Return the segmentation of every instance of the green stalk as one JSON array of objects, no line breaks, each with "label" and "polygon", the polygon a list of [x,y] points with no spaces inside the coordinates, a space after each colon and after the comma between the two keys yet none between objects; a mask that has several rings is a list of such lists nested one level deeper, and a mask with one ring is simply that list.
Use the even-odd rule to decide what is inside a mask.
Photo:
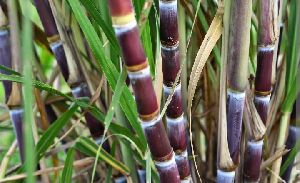
[{"label": "green stalk", "polygon": [[[278,137],[276,148],[282,147],[285,143],[286,138],[286,134],[288,129],[290,118],[291,113],[289,112],[283,112],[280,120],[280,124],[279,128]],[[279,157],[273,164],[272,169],[273,173],[276,173],[276,175],[279,175],[280,167],[282,161],[282,157]],[[278,180],[277,176],[273,175],[272,174],[270,181],[271,182],[277,182]]]},{"label": "green stalk", "polygon": [[[34,145],[32,133],[32,123],[34,122],[33,111],[33,92],[32,77],[33,79],[32,72],[33,48],[33,43],[32,24],[29,18],[23,17],[22,42],[23,47],[22,48],[23,65],[24,85],[23,89],[24,121],[24,128],[25,150],[25,166],[27,174],[26,182],[31,183],[35,182],[35,176],[33,176],[35,169],[35,157],[33,152],[32,154],[32,149],[34,149]],[[30,0],[25,0],[25,6],[29,7]],[[30,12],[27,13],[30,14]]]},{"label": "green stalk", "polygon": [[180,2],[178,5],[178,15],[179,33],[179,38],[180,46],[179,44],[180,59],[182,63],[184,63],[181,74],[182,95],[182,98],[184,111],[186,111],[187,104],[186,102],[188,97],[187,96],[187,90],[188,86],[187,81],[187,65],[186,60],[187,62],[186,55],[186,31],[186,16],[184,7],[183,7]]}]

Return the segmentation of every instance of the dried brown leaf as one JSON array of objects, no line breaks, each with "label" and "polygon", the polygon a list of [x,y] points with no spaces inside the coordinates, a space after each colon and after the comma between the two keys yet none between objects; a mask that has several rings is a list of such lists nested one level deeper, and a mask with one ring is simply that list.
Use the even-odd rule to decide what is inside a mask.
[{"label": "dried brown leaf", "polygon": [[266,128],[262,121],[262,120],[256,109],[256,108],[253,102],[253,95],[251,95],[251,92],[247,92],[247,95],[245,103],[245,108],[244,113],[246,117],[247,115],[248,120],[246,120],[248,124],[245,125],[248,132],[250,136],[250,138],[256,141],[263,139],[263,137],[266,131]]},{"label": "dried brown leaf", "polygon": [[155,68],[156,74],[154,82],[154,88],[157,98],[158,105],[160,108],[161,103],[161,99],[160,101],[162,95],[163,81],[162,65],[162,61],[161,57],[158,58],[160,59],[156,61]]}]

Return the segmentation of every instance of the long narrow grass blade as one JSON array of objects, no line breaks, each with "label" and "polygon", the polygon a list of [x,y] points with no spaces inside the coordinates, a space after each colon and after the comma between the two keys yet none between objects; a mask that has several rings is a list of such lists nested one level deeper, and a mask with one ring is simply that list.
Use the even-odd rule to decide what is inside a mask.
[{"label": "long narrow grass blade", "polygon": [[67,183],[72,182],[73,165],[74,160],[75,150],[74,148],[70,148],[68,151],[64,167],[61,178],[60,182],[63,183]]},{"label": "long narrow grass blade", "polygon": [[[75,145],[75,148],[85,154],[92,157],[96,157],[97,152],[98,148],[98,145],[96,144],[91,140],[85,137],[80,137],[77,141]],[[98,160],[102,160],[104,161],[120,172],[125,175],[129,175],[130,173],[130,172],[129,168],[122,163],[117,160],[104,150],[101,147]]]},{"label": "long narrow grass blade", "polygon": [[287,65],[286,86],[286,93],[288,93],[290,89],[295,83],[293,82],[295,77],[296,77],[299,68],[300,56],[299,48],[300,44],[300,2],[297,0],[292,0],[290,3],[290,12],[288,26],[288,36],[289,44],[287,44],[287,51],[286,49],[287,55]]},{"label": "long narrow grass blade", "polygon": [[[125,86],[125,82],[127,75],[126,69],[123,69],[121,74],[117,82],[116,88],[115,91],[116,91],[113,96],[112,101],[110,105],[104,121],[105,126],[105,130],[103,134],[103,137],[105,137],[112,120],[115,113],[115,110],[119,102],[119,100]],[[92,177],[92,181],[90,182],[93,182],[96,170],[97,160],[99,156],[100,150],[101,149],[104,142],[104,140],[100,145],[97,151],[96,158],[94,165]]]},{"label": "long narrow grass blade", "polygon": [[[100,121],[104,123],[105,117],[105,115],[99,111],[99,109],[93,106],[90,106],[87,101],[78,100],[55,89],[49,85],[45,83],[43,83],[39,81],[34,80],[33,83],[36,88],[46,91],[54,95],[57,95],[63,97],[79,106],[85,110],[87,110]],[[119,125],[115,123],[113,123],[109,126],[109,130],[114,133],[118,133],[128,137],[130,139],[144,152],[146,150],[146,146],[139,138],[134,136],[130,130]],[[23,83],[23,77],[14,75],[10,75],[0,74],[0,81],[6,80],[15,82],[19,83]]]},{"label": "long narrow grass blade", "polygon": [[[113,171],[112,167],[109,167],[108,172],[107,174],[105,183],[110,183],[111,181],[112,175],[112,171]],[[111,156],[113,156],[114,158],[116,151],[116,142],[114,141],[111,146],[111,148],[110,152]]]},{"label": "long narrow grass blade", "polygon": [[43,155],[49,147],[53,142],[55,138],[61,130],[70,120],[73,115],[76,111],[78,107],[78,105],[74,104],[63,114],[49,127],[40,139],[37,144],[35,150],[37,156],[37,160],[39,160]]},{"label": "long narrow grass blade", "polygon": [[95,5],[95,4],[96,3],[91,0],[80,0],[80,1],[82,4],[90,14],[91,16],[95,21],[101,28],[108,39],[113,47],[114,52],[116,52],[119,56],[120,54],[120,49],[116,38],[112,28],[108,26],[104,19],[103,19],[99,10]]}]

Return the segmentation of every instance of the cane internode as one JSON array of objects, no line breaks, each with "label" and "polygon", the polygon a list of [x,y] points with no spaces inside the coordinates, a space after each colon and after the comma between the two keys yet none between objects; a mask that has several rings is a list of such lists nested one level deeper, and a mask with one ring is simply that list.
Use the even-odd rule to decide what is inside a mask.
[{"label": "cane internode", "polygon": [[[159,0],[160,20],[160,35],[161,47],[162,65],[164,90],[165,100],[170,95],[177,76],[179,72],[180,68],[179,37],[177,15],[177,0]],[[181,180],[182,181],[187,179],[190,175],[189,163],[188,162],[186,150],[187,149],[186,128],[186,121],[184,118],[181,89],[181,85],[180,83],[175,87],[175,91],[169,104],[166,111],[166,120],[168,132],[168,135],[171,145],[175,151],[176,157],[175,159],[177,164]]]},{"label": "cane internode", "polygon": [[161,119],[158,105],[146,57],[143,49],[138,30],[131,1],[129,0],[109,0],[109,6],[113,24],[117,38],[121,47],[123,60],[128,71],[128,75],[133,88],[139,116],[149,147],[159,173],[161,182],[180,182],[179,173],[178,174],[177,166],[175,162],[174,153],[169,141],[167,134]]},{"label": "cane internode", "polygon": [[[24,131],[23,128],[23,109],[21,106],[22,102],[21,93],[21,89],[17,83],[13,83],[10,81],[3,81],[3,85],[5,93],[5,102],[9,110],[9,114],[13,127],[18,145],[21,162],[24,163],[25,157],[25,150],[23,136]],[[12,67],[16,65],[13,62],[12,49],[11,38],[7,18],[4,13],[0,4],[0,64],[11,69],[15,70],[18,72],[20,71],[16,68]],[[10,74],[9,72],[1,70],[0,72],[3,74]]]},{"label": "cane internode", "polygon": [[[50,5],[48,0],[35,0],[35,5],[44,29],[45,34],[49,43],[51,49],[56,59],[62,74],[65,80],[71,88],[72,93],[75,98],[86,97],[91,98],[90,92],[87,86],[83,81],[82,77],[79,77],[83,74],[80,69],[76,63],[69,63],[67,58],[65,49],[63,45],[63,41],[60,36]],[[101,138],[104,132],[104,127],[91,113],[87,112],[84,115],[88,127],[92,136],[96,140]],[[104,144],[106,150],[109,150],[109,144]],[[72,62],[76,62],[73,59]]]}]

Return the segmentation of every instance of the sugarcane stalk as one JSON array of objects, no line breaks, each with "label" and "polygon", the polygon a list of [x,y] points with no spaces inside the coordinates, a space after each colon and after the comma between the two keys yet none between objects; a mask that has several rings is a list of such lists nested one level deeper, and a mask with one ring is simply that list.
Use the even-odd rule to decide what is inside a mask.
[{"label": "sugarcane stalk", "polygon": [[122,176],[114,178],[114,182],[117,183],[127,183],[127,180],[125,176]]},{"label": "sugarcane stalk", "polygon": [[272,74],[273,56],[276,43],[276,33],[277,29],[276,18],[277,11],[274,10],[275,4],[278,2],[274,0],[265,0],[259,2],[259,17],[258,15],[259,23],[258,50],[257,61],[257,68],[255,80],[255,93],[254,102],[256,106],[258,112],[263,122],[266,123],[268,112],[272,83]]},{"label": "sugarcane stalk", "polygon": [[262,160],[262,156],[263,140],[256,141],[248,140],[246,148],[244,163],[244,181],[247,182],[258,182],[258,181],[260,177],[260,167]]},{"label": "sugarcane stalk", "polygon": [[247,141],[246,148],[244,156],[243,172],[244,182],[258,182],[260,177],[260,168],[262,160],[263,148],[263,141],[266,130],[266,128],[264,124],[260,118],[253,101],[253,97],[249,90],[245,104],[244,117],[244,122],[247,132]]},{"label": "sugarcane stalk", "polygon": [[217,173],[217,182],[220,183],[233,183],[235,179],[235,172],[233,171],[226,171],[218,170]]},{"label": "sugarcane stalk", "polygon": [[229,151],[233,162],[237,166],[239,163],[240,147],[240,143],[242,128],[241,130],[245,98],[245,90],[247,85],[248,73],[248,58],[249,54],[250,34],[251,19],[252,9],[252,0],[232,0],[230,8],[230,24],[229,39],[229,46],[227,56],[228,67],[227,82],[228,80],[227,87],[227,132],[228,136],[227,137]]},{"label": "sugarcane stalk", "polygon": [[70,75],[70,70],[73,69],[72,72],[75,72],[75,74],[80,74],[80,70],[72,68],[69,68],[73,66],[72,65],[68,63],[63,45],[63,42],[60,37],[56,24],[54,17],[52,13],[50,5],[48,1],[49,0],[35,0],[34,2],[41,21],[44,29],[44,32],[50,45],[50,47],[54,55],[61,70],[61,72],[66,82],[72,87],[78,85],[81,81],[79,77],[77,81],[69,81]]},{"label": "sugarcane stalk", "polygon": [[164,183],[167,182],[173,182],[175,183],[180,182],[180,179],[175,160],[175,156],[163,124],[160,114],[155,92],[153,86],[149,67],[147,61],[139,36],[136,19],[135,18],[131,0],[109,0],[108,2],[110,11],[112,18],[113,26],[121,48],[124,62],[127,69],[134,93],[140,120],[151,152],[157,169],[160,176],[160,181]]},{"label": "sugarcane stalk", "polygon": [[[66,54],[65,50],[63,46],[63,42],[60,37],[52,11],[48,0],[35,0],[35,5],[43,26],[45,34],[46,35],[52,51],[55,57],[65,80],[71,88],[73,96],[76,98],[85,97],[91,98],[90,92],[87,86],[83,80],[81,76],[82,71],[77,66],[75,67],[74,63],[69,63]],[[104,126],[93,116],[88,111],[84,115],[89,129],[92,136],[99,144],[102,140],[102,136],[104,132]],[[107,146],[106,149],[110,146],[105,142],[104,146]]]},{"label": "sugarcane stalk", "polygon": [[24,133],[23,128],[23,108],[19,107],[20,108],[14,108],[10,109],[9,114],[10,112],[10,117],[13,124],[15,135],[16,133],[16,138],[18,143],[18,147],[20,152],[20,157],[23,164],[25,160],[25,150],[23,138]]},{"label": "sugarcane stalk", "polygon": [[[287,139],[286,144],[286,149],[288,149],[292,150],[296,145],[300,138],[300,123],[299,125],[300,119],[300,115],[299,111],[300,103],[300,94],[298,94],[298,97],[293,107],[293,110],[291,116],[291,125],[290,125]],[[281,171],[281,176],[284,181],[289,182],[291,173],[294,165],[293,166],[295,159],[294,157],[289,163],[288,167],[284,170]],[[282,167],[288,159],[290,157],[291,151],[288,152],[288,153],[283,156],[282,161],[283,162],[281,166]]]},{"label": "sugarcane stalk", "polygon": [[58,120],[57,119],[57,116],[54,110],[50,104],[46,104],[45,106],[46,116],[47,114],[47,119],[51,125],[54,121]]},{"label": "sugarcane stalk", "polygon": [[[297,142],[300,138],[300,127],[298,126],[290,126],[289,129],[288,135],[286,143],[286,149],[288,149],[292,150],[295,146]],[[295,157],[288,163],[290,163],[286,170],[283,172],[282,179],[286,181],[287,182],[289,182],[292,170],[294,166]],[[283,156],[282,161],[282,166],[286,160],[287,161],[291,153],[291,151],[288,152],[288,153]]]},{"label": "sugarcane stalk", "polygon": [[[5,100],[8,107],[10,116],[15,132],[20,153],[20,157],[23,164],[25,158],[25,154],[23,136],[23,110],[21,107],[21,95],[19,85],[10,81],[3,81],[4,88],[5,92]],[[12,46],[10,33],[8,29],[8,22],[6,17],[0,5],[0,64],[5,66],[9,68],[15,69],[16,71],[20,71],[19,69],[17,57],[18,57],[18,52],[14,55],[12,55],[12,49],[18,49],[16,42],[12,42],[14,45],[14,47]],[[7,72],[1,71],[2,74],[10,74]],[[17,22],[11,22],[16,23]],[[10,3],[13,1],[9,2]]]},{"label": "sugarcane stalk", "polygon": [[[160,16],[160,32],[161,44],[162,66],[163,75],[164,91],[166,100],[171,93],[173,85],[175,84],[175,80],[180,68],[179,40],[178,24],[177,17],[177,0],[159,0]],[[176,87],[175,92],[168,107],[166,111],[166,118],[168,133],[169,140],[172,147],[175,152],[175,158],[180,176],[181,181],[186,181],[190,180],[190,170],[189,163],[187,155],[186,122],[183,111],[181,84],[179,83]]]},{"label": "sugarcane stalk", "polygon": [[146,170],[142,169],[138,169],[139,182],[142,183],[146,183]]},{"label": "sugarcane stalk", "polygon": [[[259,13],[258,17],[259,21],[258,51],[257,60],[257,68],[255,82],[255,90],[254,103],[257,111],[263,123],[266,125],[267,121],[271,93],[272,81],[272,73],[274,64],[273,63],[275,47],[276,45],[277,25],[275,17],[276,17],[278,13],[276,7],[278,1],[272,0],[268,0],[264,1],[260,1],[259,8]],[[250,136],[247,145],[247,149],[245,153],[244,174],[244,178],[245,182],[258,182],[260,177],[260,165],[262,160],[263,142],[261,139],[257,140]]]}]

